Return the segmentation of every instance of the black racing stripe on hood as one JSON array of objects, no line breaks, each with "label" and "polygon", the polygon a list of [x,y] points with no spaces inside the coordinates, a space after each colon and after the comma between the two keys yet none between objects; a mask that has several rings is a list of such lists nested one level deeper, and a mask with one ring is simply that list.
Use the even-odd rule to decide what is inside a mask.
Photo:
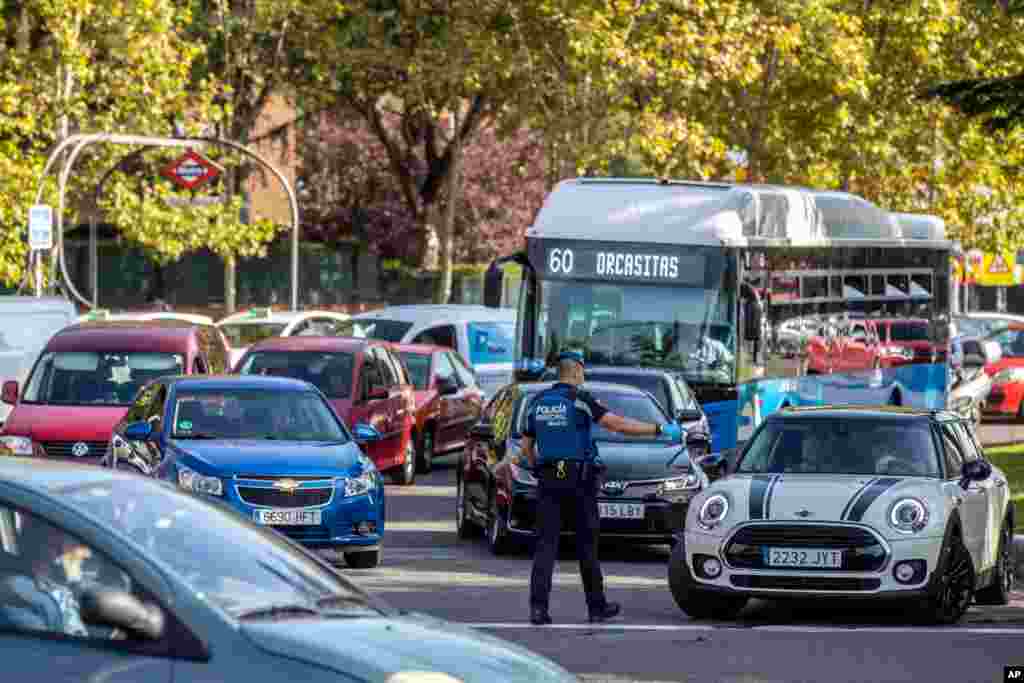
[{"label": "black racing stripe on hood", "polygon": [[859,522],[867,510],[876,499],[893,486],[901,481],[901,478],[881,478],[874,481],[852,507],[846,521]]},{"label": "black racing stripe on hood", "polygon": [[770,519],[770,512],[772,496],[778,483],[782,479],[782,475],[776,475],[772,480],[765,495],[764,510],[764,519]]},{"label": "black racing stripe on hood", "polygon": [[878,479],[871,479],[857,490],[847,503],[838,519],[842,520],[846,519],[847,515],[854,504],[867,488],[869,488]]},{"label": "black racing stripe on hood", "polygon": [[759,519],[764,519],[764,510],[766,497],[769,486],[774,479],[776,475],[753,475],[751,482],[749,501],[749,511],[748,518],[752,520]]}]

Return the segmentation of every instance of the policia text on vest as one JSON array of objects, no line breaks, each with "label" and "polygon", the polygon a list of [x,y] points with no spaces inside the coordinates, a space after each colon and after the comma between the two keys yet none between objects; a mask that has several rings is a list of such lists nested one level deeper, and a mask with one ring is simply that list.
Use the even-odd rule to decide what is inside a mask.
[{"label": "policia text on vest", "polygon": [[530,587],[531,622],[538,625],[552,623],[548,610],[554,564],[557,557],[563,514],[570,514],[575,521],[580,570],[591,622],[605,621],[619,614],[620,605],[606,601],[598,556],[599,520],[597,501],[601,466],[591,432],[594,424],[614,432],[637,436],[660,436],[675,442],[681,441],[681,428],[673,422],[663,425],[640,422],[611,413],[591,395],[578,387],[583,382],[584,357],[577,351],[564,351],[559,356],[559,381],[536,396],[527,410],[527,423],[522,444],[523,453],[537,474],[538,484],[537,533]]}]

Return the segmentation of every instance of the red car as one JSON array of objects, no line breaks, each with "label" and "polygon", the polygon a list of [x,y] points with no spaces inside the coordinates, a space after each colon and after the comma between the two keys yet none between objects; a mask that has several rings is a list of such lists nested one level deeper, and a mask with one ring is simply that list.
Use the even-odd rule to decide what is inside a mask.
[{"label": "red car", "polygon": [[468,441],[469,431],[479,418],[484,400],[484,394],[467,362],[456,352],[446,347],[412,344],[396,344],[394,348],[406,366],[415,388],[416,411],[415,436],[419,472],[431,471],[433,457],[462,449]]},{"label": "red car", "polygon": [[984,337],[983,341],[992,341],[999,344],[1001,351],[1000,360],[985,365],[985,371],[992,379],[992,387],[984,407],[986,413],[1004,414],[1013,415],[1024,418],[1024,328],[1018,325],[1013,325]]},{"label": "red car", "polygon": [[382,434],[379,440],[363,446],[379,471],[390,473],[395,484],[408,485],[414,483],[416,472],[416,456],[413,435],[416,413],[414,390],[403,363],[394,352],[391,344],[378,340],[335,337],[272,337],[251,346],[235,366],[235,373],[284,376],[307,381],[320,389],[338,414],[350,427],[358,423],[367,423]]},{"label": "red car", "polygon": [[823,374],[834,372],[838,373],[900,366],[916,363],[940,362],[944,357],[944,353],[935,351],[935,346],[930,337],[929,323],[926,319],[908,318],[855,318],[842,323],[832,336],[820,334],[810,338],[807,347],[807,363],[809,372]]},{"label": "red car", "polygon": [[212,366],[228,355],[219,337],[211,334],[205,328],[174,321],[146,322],[92,322],[65,328],[51,338],[37,360],[23,389],[14,380],[3,384],[2,401],[14,405],[0,436],[0,452],[16,455],[34,455],[97,464],[106,451],[114,427],[125,414],[142,386],[157,377],[184,374],[208,374]]}]

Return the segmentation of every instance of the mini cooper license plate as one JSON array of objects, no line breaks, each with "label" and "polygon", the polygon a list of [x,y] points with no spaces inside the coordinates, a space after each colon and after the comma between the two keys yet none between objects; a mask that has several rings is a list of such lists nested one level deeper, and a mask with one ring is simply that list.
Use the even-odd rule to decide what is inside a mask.
[{"label": "mini cooper license plate", "polygon": [[843,550],[792,548],[781,548],[769,547],[763,549],[764,560],[765,566],[778,567],[827,568],[842,568]]},{"label": "mini cooper license plate", "polygon": [[645,512],[643,504],[618,503],[607,503],[599,502],[598,504],[600,517],[612,519],[643,519]]},{"label": "mini cooper license plate", "polygon": [[318,509],[308,509],[298,508],[296,509],[259,509],[254,512],[256,522],[264,525],[287,526],[294,526],[321,525],[322,511]]}]

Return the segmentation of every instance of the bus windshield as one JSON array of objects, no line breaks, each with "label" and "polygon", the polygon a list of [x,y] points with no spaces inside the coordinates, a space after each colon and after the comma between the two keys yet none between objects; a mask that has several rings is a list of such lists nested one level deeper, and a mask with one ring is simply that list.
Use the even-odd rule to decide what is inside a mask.
[{"label": "bus windshield", "polygon": [[[681,373],[690,383],[731,384],[736,381],[736,301],[731,268],[720,267],[720,280],[707,287],[652,284],[614,283],[583,280],[560,281],[542,280],[539,287],[540,309],[536,349],[544,349],[546,365],[554,365],[554,352],[569,347],[583,350],[588,364],[633,367],[639,366],[664,368]],[[728,256],[722,251],[716,254],[724,262]]]}]

